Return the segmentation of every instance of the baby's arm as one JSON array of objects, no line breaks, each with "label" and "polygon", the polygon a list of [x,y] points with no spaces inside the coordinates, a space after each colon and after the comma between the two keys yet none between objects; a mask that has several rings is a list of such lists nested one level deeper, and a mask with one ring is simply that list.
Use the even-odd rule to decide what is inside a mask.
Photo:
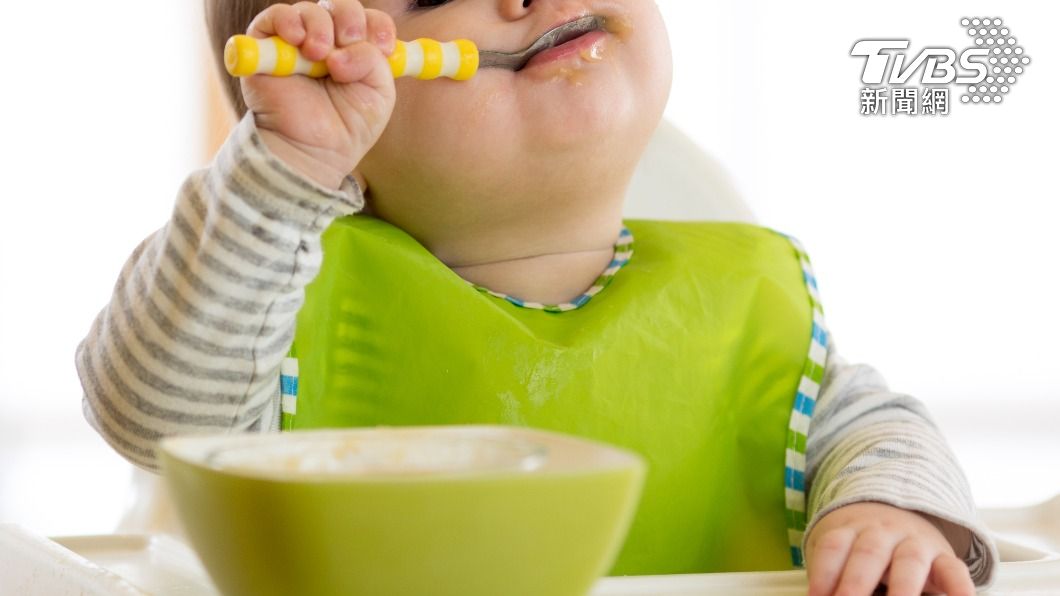
[{"label": "baby's arm", "polygon": [[169,223],[145,240],[126,262],[109,303],[100,313],[76,354],[77,369],[85,392],[83,406],[85,417],[117,451],[137,466],[157,471],[155,444],[162,437],[183,432],[273,430],[278,426],[279,368],[293,338],[295,316],[302,303],[304,286],[316,275],[321,260],[320,233],[334,217],[361,210],[364,198],[349,177],[338,191],[326,189],[298,175],[267,150],[249,113],[230,136],[210,168],[191,174],[182,187]]},{"label": "baby's arm", "polygon": [[[996,548],[978,519],[968,484],[954,456],[923,404],[914,398],[889,391],[881,375],[868,365],[849,365],[838,356],[830,340],[825,375],[807,439],[807,484],[810,519],[804,539],[812,586],[819,580],[834,589],[845,570],[835,568],[840,557],[814,552],[817,540],[830,530],[851,521],[843,517],[862,508],[859,514],[876,516],[877,526],[906,525],[898,533],[946,538],[957,557],[964,561],[975,585],[990,584],[999,561]],[[814,556],[834,558],[832,563],[815,567]],[[888,549],[887,560],[875,563],[882,571],[892,557]],[[919,513],[918,518],[902,520],[909,510]],[[931,550],[926,537],[921,552]],[[894,551],[894,569],[901,553]],[[842,512],[837,509],[853,504],[859,504]],[[824,530],[810,536],[818,524]],[[895,511],[878,503],[906,510]]]},{"label": "baby's arm", "polygon": [[280,36],[312,60],[326,60],[330,75],[327,79],[252,77],[242,80],[243,95],[249,110],[209,168],[190,176],[181,190],[170,222],[140,245],[125,265],[111,299],[76,352],[76,364],[85,394],[83,405],[86,418],[116,450],[137,466],[157,471],[156,441],[170,434],[211,431],[273,430],[278,426],[279,367],[292,341],[295,318],[304,298],[303,287],[316,276],[321,259],[320,234],[335,217],[362,209],[364,197],[349,175],[385,129],[395,103],[394,81],[385,55],[393,51],[396,33],[392,18],[382,11],[364,8],[357,0],[333,0],[325,5],[308,2],[271,4],[253,20],[247,33],[256,37]]}]

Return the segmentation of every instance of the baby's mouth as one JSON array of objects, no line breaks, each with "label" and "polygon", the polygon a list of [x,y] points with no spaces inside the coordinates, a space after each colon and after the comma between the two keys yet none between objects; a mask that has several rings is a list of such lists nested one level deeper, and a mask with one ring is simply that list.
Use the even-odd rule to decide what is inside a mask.
[{"label": "baby's mouth", "polygon": [[594,31],[605,31],[606,20],[603,16],[590,15],[569,22],[547,31],[530,46],[520,52],[510,53],[487,51],[480,51],[480,68],[493,67],[518,71],[524,68],[533,57],[542,52],[573,40]]}]

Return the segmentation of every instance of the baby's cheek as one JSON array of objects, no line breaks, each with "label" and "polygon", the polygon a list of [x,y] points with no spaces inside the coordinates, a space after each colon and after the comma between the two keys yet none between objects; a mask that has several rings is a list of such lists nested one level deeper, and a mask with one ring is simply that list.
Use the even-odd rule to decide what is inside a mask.
[{"label": "baby's cheek", "polygon": [[654,79],[654,86],[669,88],[672,77],[673,60],[669,37],[662,15],[655,3],[651,2],[638,21],[643,25],[636,29],[630,34],[631,38],[639,33],[636,39],[636,43],[642,51],[634,52],[633,58],[640,60],[642,69]]},{"label": "baby's cheek", "polygon": [[[389,124],[377,142],[365,157],[362,168],[370,178],[384,176],[391,179],[387,187],[404,186],[413,178],[426,177],[435,178],[444,173],[458,171],[468,167],[468,148],[464,138],[471,129],[456,126],[452,113],[425,101],[406,101],[403,105],[399,99]],[[431,84],[430,80],[419,84]]]},{"label": "baby's cheek", "polygon": [[466,125],[470,131],[470,127],[487,125],[497,120],[497,114],[503,103],[503,93],[497,90],[483,90],[473,94],[464,106],[463,113],[461,119]]},{"label": "baby's cheek", "polygon": [[[514,104],[506,99],[512,97],[512,89],[500,89],[501,78],[513,76],[507,73],[487,73],[478,79],[465,82],[442,82],[437,89],[419,93],[402,106],[402,116],[398,125],[405,144],[419,159],[429,161],[441,159],[453,163],[454,167],[463,162],[475,163],[475,156],[512,137],[504,133],[519,124]],[[419,82],[425,87],[438,81]]]}]

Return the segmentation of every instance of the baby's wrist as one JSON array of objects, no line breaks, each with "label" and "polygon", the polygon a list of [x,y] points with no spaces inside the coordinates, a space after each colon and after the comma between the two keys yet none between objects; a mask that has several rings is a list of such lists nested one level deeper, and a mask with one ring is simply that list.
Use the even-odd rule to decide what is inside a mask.
[{"label": "baby's wrist", "polygon": [[340,188],[343,181],[352,169],[333,166],[327,159],[313,151],[302,148],[279,134],[267,129],[258,128],[258,133],[272,154],[286,164],[290,169],[323,187],[330,190],[336,190]]}]

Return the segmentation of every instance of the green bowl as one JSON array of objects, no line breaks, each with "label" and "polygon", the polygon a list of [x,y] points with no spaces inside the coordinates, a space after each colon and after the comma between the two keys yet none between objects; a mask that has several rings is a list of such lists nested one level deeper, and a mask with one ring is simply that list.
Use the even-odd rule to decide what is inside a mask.
[{"label": "green bowl", "polygon": [[646,463],[639,455],[604,444],[553,432],[502,426],[440,426],[432,427],[387,427],[257,434],[181,436],[162,440],[160,452],[166,483],[188,537],[217,587],[226,595],[282,595],[583,596],[614,561],[631,522],[642,486]]}]

